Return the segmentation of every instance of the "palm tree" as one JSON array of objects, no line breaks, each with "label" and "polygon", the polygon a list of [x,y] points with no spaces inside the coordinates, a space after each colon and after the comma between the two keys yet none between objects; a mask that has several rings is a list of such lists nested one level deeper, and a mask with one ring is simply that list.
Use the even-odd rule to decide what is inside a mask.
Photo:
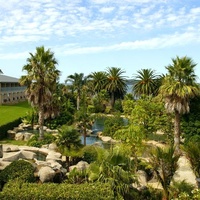
[{"label": "palm tree", "polygon": [[165,101],[165,106],[166,110],[170,113],[174,113],[175,116],[174,121],[174,144],[176,148],[176,151],[179,152],[180,148],[180,120],[181,114],[184,114],[189,112],[189,100],[199,94],[199,85],[197,85],[196,80],[196,76],[194,70],[194,69],[196,65],[191,58],[184,56],[186,57],[179,58],[177,55],[176,59],[172,59],[172,65],[167,66],[166,69],[168,70],[168,74],[164,77],[163,82],[160,88],[160,94],[164,97]]},{"label": "palm tree", "polygon": [[45,112],[48,113],[48,110],[50,106],[53,101],[53,93],[55,92],[56,88],[56,83],[59,77],[60,71],[56,69],[57,62],[54,56],[54,53],[49,50],[51,49],[45,50],[44,46],[40,46],[42,47],[36,47],[36,53],[34,54],[30,53],[30,58],[27,58],[27,64],[23,66],[23,71],[27,71],[27,75],[21,77],[20,80],[21,85],[23,85],[27,86],[25,93],[29,102],[30,102],[32,106],[38,110],[39,120],[38,118],[39,127],[39,131],[40,135],[39,139],[41,140],[44,138],[43,123],[44,125]]},{"label": "palm tree", "polygon": [[81,91],[83,87],[86,84],[87,78],[86,76],[85,78],[83,73],[77,74],[79,73],[74,73],[74,75],[69,75],[66,80],[65,82],[67,83],[67,81],[70,81],[72,85],[71,84],[72,93],[76,91],[77,93],[77,110],[81,109],[80,108],[80,105]]},{"label": "palm tree", "polygon": [[122,75],[126,72],[119,68],[113,67],[109,68],[107,68],[107,78],[105,86],[105,89],[110,93],[111,101],[111,107],[113,110],[115,102],[115,101],[117,97],[120,98],[122,98],[125,94],[127,89],[126,78]]},{"label": "palm tree", "polygon": [[80,148],[81,146],[81,141],[79,132],[74,128],[71,126],[63,126],[59,129],[59,133],[57,138],[56,143],[58,146],[58,147],[62,154],[66,156],[66,161],[68,169],[69,167],[69,157],[70,153],[72,150],[76,150]]},{"label": "palm tree", "polygon": [[112,151],[105,151],[107,150],[102,151],[101,149],[97,150],[97,159],[95,162],[91,163],[88,172],[88,177],[89,181],[95,181],[106,182],[110,184],[113,191],[116,199],[121,196],[126,196],[130,191],[130,185],[134,182],[136,181],[135,174],[134,176],[133,170],[134,166],[133,163],[124,147],[117,146],[112,149]]},{"label": "palm tree", "polygon": [[91,80],[93,88],[94,91],[98,93],[103,89],[105,89],[105,85],[107,77],[106,74],[106,72],[101,72],[101,71],[99,72],[94,72],[92,73],[88,76]]},{"label": "palm tree", "polygon": [[159,77],[156,75],[154,70],[150,69],[143,69],[136,72],[138,73],[134,76],[135,82],[135,84],[133,86],[133,92],[135,96],[148,95],[156,95],[158,90],[158,83]]},{"label": "palm tree", "polygon": [[196,177],[197,182],[198,186],[199,189],[200,187],[200,161],[199,157],[200,153],[200,136],[198,135],[194,135],[196,136],[191,137],[188,142],[187,141],[185,145],[184,143],[184,150],[186,154],[186,156],[190,162],[192,169]]},{"label": "palm tree", "polygon": [[178,168],[178,163],[177,163],[180,156],[179,154],[176,155],[174,154],[175,150],[173,146],[170,147],[165,149],[160,148],[162,147],[157,147],[151,151],[150,163],[154,172],[155,172],[158,180],[162,186],[164,191],[164,198],[167,200],[169,199],[169,190],[170,184],[175,173]]}]

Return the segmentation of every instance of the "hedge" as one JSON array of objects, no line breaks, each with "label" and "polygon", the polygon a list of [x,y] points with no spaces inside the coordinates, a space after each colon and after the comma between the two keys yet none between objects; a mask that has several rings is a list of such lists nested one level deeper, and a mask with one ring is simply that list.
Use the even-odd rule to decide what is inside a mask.
[{"label": "hedge", "polygon": [[76,185],[77,184],[68,184],[64,183],[60,184],[50,183],[41,184],[33,183],[27,183],[20,181],[14,180],[16,181],[11,181],[6,184],[1,193],[0,191],[0,199],[3,200],[22,200],[20,199],[27,200],[81,200],[114,200],[114,195],[109,185],[108,184],[98,183],[94,183],[90,184],[88,183]]},{"label": "hedge", "polygon": [[18,126],[21,122],[21,118],[19,118],[13,121],[8,123],[1,126],[0,127],[0,140],[3,139],[7,138],[7,132],[8,130],[12,130],[13,128]]}]

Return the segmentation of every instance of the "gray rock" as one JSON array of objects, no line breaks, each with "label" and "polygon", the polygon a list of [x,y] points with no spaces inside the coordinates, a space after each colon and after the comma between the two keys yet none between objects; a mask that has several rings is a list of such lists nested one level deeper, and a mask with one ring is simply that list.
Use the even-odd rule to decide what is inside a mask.
[{"label": "gray rock", "polygon": [[33,134],[29,133],[30,132],[25,132],[24,135],[24,141],[28,141],[31,137]]},{"label": "gray rock", "polygon": [[50,167],[48,166],[44,167],[43,167],[39,170],[38,174],[39,178],[42,183],[47,182],[52,182],[55,175],[55,171]]},{"label": "gray rock", "polygon": [[8,130],[7,132],[9,140],[10,139],[14,139],[16,134],[16,132],[12,130]]},{"label": "gray rock", "polygon": [[21,152],[20,151],[18,152],[14,152],[4,153],[4,157],[2,159],[3,161],[7,161],[12,162],[18,160],[20,157],[21,159]]},{"label": "gray rock", "polygon": [[15,138],[15,140],[19,141],[23,141],[24,139],[24,134],[20,132],[18,133],[16,133]]},{"label": "gray rock", "polygon": [[84,161],[81,161],[79,162],[75,165],[69,167],[69,171],[71,171],[75,168],[80,171],[82,171],[88,168],[89,166],[89,164],[88,163]]},{"label": "gray rock", "polygon": [[51,145],[50,143],[48,149],[54,151],[56,151],[58,148],[56,144],[55,143],[51,143]]},{"label": "gray rock", "polygon": [[21,151],[20,159],[21,158],[28,160],[34,160],[32,159],[36,158],[36,153],[28,151]]}]

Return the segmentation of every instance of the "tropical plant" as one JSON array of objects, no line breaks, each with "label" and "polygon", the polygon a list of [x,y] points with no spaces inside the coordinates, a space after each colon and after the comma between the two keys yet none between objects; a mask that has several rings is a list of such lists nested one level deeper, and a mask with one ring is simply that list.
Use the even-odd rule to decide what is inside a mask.
[{"label": "tropical plant", "polygon": [[104,183],[108,183],[110,184],[113,191],[116,199],[121,196],[126,196],[124,195],[129,194],[130,188],[130,184],[131,184],[136,181],[135,177],[132,170],[134,166],[133,167],[133,163],[130,158],[126,151],[124,151],[124,148],[120,148],[120,146],[116,146],[116,147],[112,149],[113,150],[109,152],[105,150],[104,151],[104,152],[100,151],[100,155],[96,161],[90,164],[88,176],[89,181],[99,181]]},{"label": "tropical plant", "polygon": [[157,178],[161,185],[163,189],[163,195],[166,200],[170,199],[169,198],[169,192],[170,184],[172,180],[173,176],[178,168],[178,163],[177,163],[180,156],[179,154],[175,154],[175,148],[172,146],[169,147],[164,149],[160,147],[153,148],[150,154],[150,163],[154,172],[155,172]]},{"label": "tropical plant", "polygon": [[97,93],[98,93],[102,90],[105,89],[105,84],[107,79],[107,75],[106,72],[102,72],[100,71],[98,72],[94,72],[89,75],[88,78],[91,79],[93,90]]},{"label": "tropical plant", "polygon": [[184,114],[189,112],[189,100],[199,94],[199,87],[197,84],[195,79],[196,77],[194,70],[194,69],[196,65],[191,58],[184,56],[186,57],[179,58],[177,55],[176,59],[172,59],[172,64],[166,67],[167,71],[168,69],[168,74],[164,77],[163,82],[160,88],[160,94],[164,97],[166,110],[171,113],[174,113],[175,117],[174,118],[174,144],[176,148],[176,151],[179,152],[180,150],[180,132],[181,134],[180,125],[180,120],[181,114]]},{"label": "tropical plant", "polygon": [[[186,144],[185,143],[183,148],[185,152],[187,157],[189,160],[193,171],[197,179],[198,180],[200,177],[200,158],[199,160],[200,154],[200,136],[196,135],[198,136],[194,136],[189,139]],[[197,180],[198,185],[199,189],[200,188],[200,184],[198,182],[198,181]]]},{"label": "tropical plant", "polygon": [[44,136],[44,132],[43,127],[45,115],[48,116],[54,111],[51,108],[52,102],[54,101],[54,97],[53,95],[56,90],[56,83],[59,77],[60,72],[56,68],[57,62],[54,56],[54,53],[49,50],[51,49],[45,50],[44,46],[40,46],[42,47],[36,47],[36,53],[34,54],[30,53],[30,58],[27,58],[27,64],[23,66],[23,71],[27,71],[27,75],[21,76],[20,81],[21,85],[23,85],[27,86],[25,93],[29,102],[30,102],[32,106],[38,110],[38,113],[39,119],[38,119],[40,135],[39,139],[42,140]]},{"label": "tropical plant", "polygon": [[70,126],[63,126],[59,129],[59,133],[58,136],[56,140],[56,143],[60,152],[64,155],[66,156],[66,162],[68,168],[69,166],[69,157],[72,152],[79,149],[82,145],[81,144],[80,135],[78,131],[74,127]]},{"label": "tropical plant", "polygon": [[76,95],[77,99],[77,110],[81,109],[80,108],[80,101],[82,89],[85,84],[86,84],[87,78],[88,77],[85,77],[83,73],[77,74],[79,73],[74,73],[74,75],[69,75],[66,80],[65,82],[67,83],[69,81],[71,84],[71,89],[72,93],[76,92],[77,94],[76,93],[77,97]]},{"label": "tropical plant", "polygon": [[142,69],[136,72],[138,73],[135,76],[134,74],[135,83],[133,85],[133,92],[135,96],[140,97],[142,95],[156,95],[158,91],[159,86],[158,83],[158,76],[156,75],[154,70],[150,69]]},{"label": "tropical plant", "polygon": [[111,107],[113,110],[116,98],[123,98],[124,94],[125,95],[127,88],[126,79],[124,75],[122,75],[126,72],[122,70],[122,69],[114,67],[109,67],[111,68],[107,68],[107,77],[105,85],[105,89],[109,92],[111,100]]},{"label": "tropical plant", "polygon": [[82,90],[81,101],[82,99],[82,105],[78,111],[77,111],[75,115],[75,119],[77,123],[77,128],[79,128],[83,136],[84,141],[84,145],[86,145],[86,139],[87,133],[87,129],[91,129],[92,125],[92,121],[90,116],[88,112],[88,105],[86,93],[87,93],[87,87],[84,86]]}]

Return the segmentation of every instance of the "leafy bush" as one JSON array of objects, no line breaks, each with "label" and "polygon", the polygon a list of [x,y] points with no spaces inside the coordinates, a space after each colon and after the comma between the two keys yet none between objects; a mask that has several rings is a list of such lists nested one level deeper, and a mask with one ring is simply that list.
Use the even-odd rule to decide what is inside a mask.
[{"label": "leafy bush", "polygon": [[62,112],[60,115],[53,119],[50,119],[50,118],[46,120],[45,119],[45,124],[48,128],[52,129],[56,129],[62,126],[63,125],[67,124],[70,125],[72,124],[74,119],[72,114],[69,112]]},{"label": "leafy bush", "polygon": [[12,181],[8,183],[7,183],[3,190],[0,194],[0,199],[3,200],[22,200],[20,199],[27,200],[55,200],[53,199],[60,200],[87,200],[91,199],[98,200],[114,200],[114,196],[112,191],[110,188],[109,184],[98,183],[88,184],[89,183],[81,184],[60,184],[48,183],[44,184],[28,183],[24,183],[17,181]]},{"label": "leafy bush", "polygon": [[82,149],[83,153],[83,159],[81,160],[88,162],[86,163],[90,163],[96,161],[98,156],[97,149],[102,147],[92,146],[86,146]]},{"label": "leafy bush", "polygon": [[176,198],[180,195],[179,194],[183,193],[187,193],[190,196],[192,196],[192,190],[194,190],[194,185],[188,183],[184,181],[180,181],[182,182],[173,182],[173,183],[170,187],[170,196],[174,198]]},{"label": "leafy bush", "polygon": [[107,136],[112,136],[110,137],[114,136],[115,132],[124,126],[124,123],[123,118],[120,117],[120,115],[116,115],[114,116],[108,117],[105,119],[104,126],[103,134]]},{"label": "leafy bush", "polygon": [[0,139],[5,139],[7,136],[7,132],[8,130],[12,130],[13,128],[18,126],[21,122],[21,118],[19,118],[15,120],[4,125],[0,126],[0,131],[1,135],[0,133]]},{"label": "leafy bush", "polygon": [[49,144],[55,141],[56,139],[56,137],[49,133],[45,133],[44,135],[44,139],[43,140],[39,140],[39,133],[37,133],[28,141],[28,145],[30,146],[39,147],[39,149],[42,145]]},{"label": "leafy bush", "polygon": [[24,181],[25,182],[33,182],[35,181],[34,172],[34,168],[32,164],[26,161],[22,160],[18,160],[13,162],[3,170],[0,173],[0,184],[1,188],[3,187],[5,183],[6,183],[10,180],[16,179],[17,178]]}]

